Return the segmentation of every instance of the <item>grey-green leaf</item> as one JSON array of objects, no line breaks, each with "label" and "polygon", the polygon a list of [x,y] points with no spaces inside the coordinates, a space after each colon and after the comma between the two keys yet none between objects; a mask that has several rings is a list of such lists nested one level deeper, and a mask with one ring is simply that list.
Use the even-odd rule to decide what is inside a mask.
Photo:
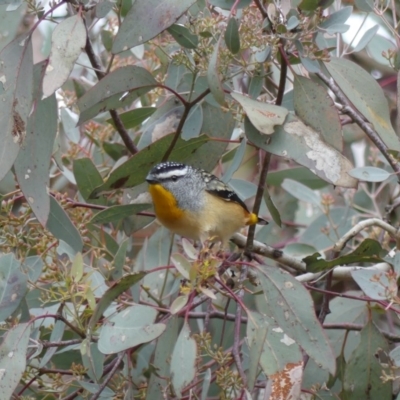
[{"label": "grey-green leaf", "polygon": [[342,130],[339,115],[330,96],[328,94],[325,88],[312,80],[296,74],[294,82],[294,106],[296,114],[307,124],[320,134],[323,140],[341,152],[343,149]]},{"label": "grey-green leaf", "polygon": [[46,98],[52,94],[65,83],[68,78],[77,59],[86,43],[87,32],[80,12],[75,15],[65,19],[60,22],[53,31],[51,51],[49,60],[43,80],[43,97]]},{"label": "grey-green leaf", "polygon": [[192,382],[195,377],[196,371],[195,365],[197,354],[197,348],[196,341],[190,336],[191,332],[188,324],[185,322],[176,342],[171,358],[171,364],[172,384],[176,392],[178,398],[182,398],[182,389],[187,385]]},{"label": "grey-green leaf", "polygon": [[177,24],[173,24],[172,26],[167,29],[168,31],[173,37],[182,47],[190,49],[195,49],[198,45],[199,41],[198,36],[192,33],[191,33],[189,29],[182,25]]},{"label": "grey-green leaf", "polygon": [[347,173],[353,177],[361,181],[374,182],[382,182],[389,178],[392,175],[387,171],[380,168],[369,166],[361,167],[352,169]]},{"label": "grey-green leaf", "polygon": [[218,58],[219,48],[222,37],[222,35],[214,46],[214,50],[210,58],[209,64],[207,72],[207,78],[209,87],[211,92],[215,99],[220,105],[224,105],[225,101],[225,95],[219,74],[218,67]]},{"label": "grey-green leaf", "polygon": [[150,204],[129,204],[127,205],[118,205],[109,207],[93,216],[92,220],[89,222],[93,223],[102,224],[119,221],[120,220],[131,216],[150,207]]},{"label": "grey-green leaf", "polygon": [[47,229],[58,239],[65,241],[69,245],[77,252],[82,251],[83,246],[83,242],[78,230],[71,221],[69,217],[63,209],[54,198],[50,195],[50,211],[46,226]]},{"label": "grey-green leaf", "polygon": [[379,25],[378,24],[374,26],[365,31],[362,37],[358,42],[355,47],[354,46],[353,52],[358,52],[364,49],[368,44],[375,36],[379,29]]},{"label": "grey-green leaf", "polygon": [[289,114],[286,121],[283,126],[277,126],[273,136],[273,140],[268,140],[249,122],[245,121],[245,130],[247,138],[254,144],[273,154],[289,158],[306,167],[320,178],[337,186],[350,187],[356,187],[358,181],[347,174],[353,167],[352,163],[338,151],[326,143],[320,138],[319,134],[296,117]]},{"label": "grey-green leaf", "polygon": [[108,319],[104,324],[101,330],[98,345],[100,351],[104,354],[113,354],[141,344],[149,342],[160,336],[166,328],[165,324],[153,324],[158,314],[155,308],[142,305],[134,305],[125,309]]},{"label": "grey-green leaf", "polygon": [[0,133],[0,182],[11,168],[18,154],[20,147],[26,135],[26,126],[32,107],[33,79],[33,63],[32,46],[30,38],[20,36],[5,47],[0,53],[0,101],[1,105],[0,110],[0,124],[1,128]]},{"label": "grey-green leaf", "polygon": [[370,320],[360,332],[360,342],[357,348],[353,351],[345,369],[343,385],[345,398],[358,399],[373,399],[388,400],[392,399],[392,382],[389,380],[383,383],[381,378],[382,372],[382,366],[376,356],[378,349],[387,352],[389,349],[388,343],[374,323]]},{"label": "grey-green leaf", "polygon": [[328,340],[315,314],[314,304],[309,293],[304,286],[288,273],[273,267],[264,266],[259,271],[258,275],[263,291],[264,306],[263,313],[273,318],[278,326],[288,335],[312,358],[324,369],[328,370],[333,375],[335,371],[335,357],[331,348]]},{"label": "grey-green leaf", "polygon": [[[54,141],[57,133],[57,102],[55,96],[50,96],[43,100],[38,100],[33,110],[28,119],[27,128],[27,135],[16,160],[14,165],[16,176],[22,191],[33,212],[40,223],[44,226],[46,226],[50,210],[50,200],[47,191],[49,184],[49,173],[50,159],[52,154]],[[35,66],[34,75],[37,88],[37,94],[39,94],[39,84],[43,63]]]},{"label": "grey-green leaf", "polygon": [[229,49],[232,54],[237,54],[240,50],[240,45],[239,26],[238,22],[235,17],[231,17],[228,22],[224,37],[227,48]]},{"label": "grey-green leaf", "polygon": [[97,204],[106,204],[104,199],[89,200],[89,196],[95,188],[103,183],[103,180],[99,172],[93,162],[90,158],[81,158],[73,161],[73,171],[75,179],[77,183],[78,190],[86,202]]},{"label": "grey-green leaf", "polygon": [[320,197],[317,193],[301,183],[290,179],[284,179],[282,184],[282,188],[284,189],[293,196],[299,200],[303,201],[307,203],[313,204],[314,206],[321,207],[321,201]]},{"label": "grey-green leaf", "polygon": [[[101,192],[122,188],[132,187],[144,182],[148,172],[153,165],[160,161],[167,150],[175,134],[171,134],[164,137],[147,147],[145,151],[141,151],[115,169],[110,175],[105,183],[94,190],[91,197],[97,197]],[[182,162],[189,159],[196,151],[199,148],[208,140],[203,134],[202,136],[186,141],[179,138],[169,158]],[[137,171],[133,175],[132,171]]]},{"label": "grey-green leaf", "polygon": [[270,104],[252,99],[239,93],[231,92],[231,96],[242,106],[252,124],[261,132],[268,135],[274,133],[274,126],[283,124],[288,113],[287,109],[283,107]]},{"label": "grey-green leaf", "polygon": [[331,75],[339,87],[358,110],[366,117],[376,130],[388,148],[393,150],[400,151],[400,142],[391,124],[388,103],[381,87],[371,75],[360,66],[349,60],[342,58],[332,58],[330,62],[326,62],[325,65]]},{"label": "grey-green leaf", "polygon": [[81,112],[78,124],[81,124],[94,117],[98,114],[107,110],[120,108],[130,104],[136,99],[149,91],[157,85],[157,81],[153,77],[150,72],[143,68],[138,66],[131,65],[119,68],[109,74],[88,91],[78,100],[77,104]]},{"label": "grey-green leaf", "polygon": [[196,0],[182,0],[178,1],[172,0],[165,0],[160,2],[159,0],[136,0],[129,11],[120,27],[112,48],[112,52],[116,54],[129,49],[138,45],[144,43],[153,38],[176,22],[185,11],[194,4]]},{"label": "grey-green leaf", "polygon": [[26,367],[27,352],[31,328],[31,323],[23,323],[11,328],[6,334],[0,347],[0,371],[2,371],[0,382],[0,391],[2,399],[10,399],[13,397],[14,391],[19,384]]},{"label": "grey-green leaf", "polygon": [[[130,129],[135,127],[139,125],[153,114],[158,108],[152,107],[142,107],[132,110],[128,111],[124,113],[119,114],[120,118],[126,129]],[[106,121],[115,127],[114,122],[111,118]]]},{"label": "grey-green leaf", "polygon": [[4,321],[16,310],[27,291],[27,276],[21,271],[20,264],[15,258],[13,254],[9,253],[0,257],[0,321]]}]

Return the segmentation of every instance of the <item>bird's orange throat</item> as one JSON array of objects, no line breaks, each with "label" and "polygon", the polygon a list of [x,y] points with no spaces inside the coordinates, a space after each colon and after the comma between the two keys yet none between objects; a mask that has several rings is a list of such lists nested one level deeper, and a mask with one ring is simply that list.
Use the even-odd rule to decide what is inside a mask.
[{"label": "bird's orange throat", "polygon": [[149,191],[152,197],[154,205],[157,218],[163,223],[169,225],[167,224],[180,219],[183,215],[184,211],[179,208],[175,199],[171,192],[165,189],[162,185],[158,184],[149,184]]}]

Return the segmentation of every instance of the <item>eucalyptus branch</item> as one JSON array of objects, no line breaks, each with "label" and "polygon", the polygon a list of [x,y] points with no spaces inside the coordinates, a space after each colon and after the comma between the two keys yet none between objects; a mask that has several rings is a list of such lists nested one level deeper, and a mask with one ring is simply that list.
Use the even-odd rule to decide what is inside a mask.
[{"label": "eucalyptus branch", "polygon": [[[132,154],[137,154],[138,150],[125,127],[118,113],[114,110],[109,110],[110,115],[118,132],[126,147],[130,152]],[[106,73],[104,72],[100,61],[93,49],[89,36],[85,19],[83,19],[87,32],[87,42],[86,40],[85,50],[91,64],[94,69],[98,79],[100,80],[106,76]]]},{"label": "eucalyptus branch", "polygon": [[400,234],[398,229],[392,226],[386,222],[377,218],[372,218],[360,222],[356,224],[356,225],[340,238],[340,240],[335,243],[332,250],[339,252],[343,249],[347,242],[358,234],[363,230],[371,226],[377,226],[381,228],[387,232],[391,235],[398,241],[400,238]]},{"label": "eucalyptus branch", "polygon": [[373,128],[371,124],[365,120],[364,116],[357,110],[353,106],[341,90],[332,79],[329,79],[326,75],[321,72],[318,72],[317,75],[329,88],[331,90],[344,106],[343,111],[347,113],[353,120],[367,135],[372,142],[373,142],[383,155],[396,173],[399,183],[400,181],[400,165],[388,151],[389,150],[378,134]]},{"label": "eucalyptus branch", "polygon": [[[272,247],[257,241],[253,242],[252,252],[260,255],[274,260],[286,266],[294,269],[300,272],[306,272],[306,264],[294,257],[289,256],[284,254],[281,250],[278,250]],[[240,248],[245,248],[247,239],[244,235],[237,233],[230,240]]]},{"label": "eucalyptus branch", "polygon": [[[332,272],[332,277],[337,280],[344,281],[353,279],[351,273],[353,271],[361,270],[365,271],[366,270],[370,270],[380,272],[390,272],[391,268],[390,264],[386,263],[379,263],[371,267],[351,266],[339,266],[334,268]],[[306,273],[295,277],[300,282],[309,282],[318,280],[321,276],[321,273]]]}]

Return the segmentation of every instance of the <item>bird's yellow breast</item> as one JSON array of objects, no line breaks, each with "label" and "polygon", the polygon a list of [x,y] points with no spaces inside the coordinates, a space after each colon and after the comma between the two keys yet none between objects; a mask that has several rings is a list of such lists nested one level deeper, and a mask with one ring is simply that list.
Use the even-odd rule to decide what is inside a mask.
[{"label": "bird's yellow breast", "polygon": [[173,195],[160,184],[150,184],[149,187],[149,191],[152,197],[157,217],[162,223],[170,224],[182,218],[184,211],[179,208],[176,200]]}]

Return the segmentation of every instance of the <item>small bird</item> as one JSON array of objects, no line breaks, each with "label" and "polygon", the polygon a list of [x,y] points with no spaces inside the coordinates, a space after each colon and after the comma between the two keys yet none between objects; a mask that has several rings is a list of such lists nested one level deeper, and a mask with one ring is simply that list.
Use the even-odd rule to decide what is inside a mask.
[{"label": "small bird", "polygon": [[152,197],[157,218],[162,224],[173,232],[187,238],[199,240],[203,243],[206,240],[221,241],[224,246],[233,234],[246,225],[261,224],[265,226],[268,222],[260,218],[255,214],[250,212],[245,204],[232,189],[212,174],[185,164],[174,162],[164,162],[154,166],[147,175],[146,180],[149,184],[149,191]]}]

